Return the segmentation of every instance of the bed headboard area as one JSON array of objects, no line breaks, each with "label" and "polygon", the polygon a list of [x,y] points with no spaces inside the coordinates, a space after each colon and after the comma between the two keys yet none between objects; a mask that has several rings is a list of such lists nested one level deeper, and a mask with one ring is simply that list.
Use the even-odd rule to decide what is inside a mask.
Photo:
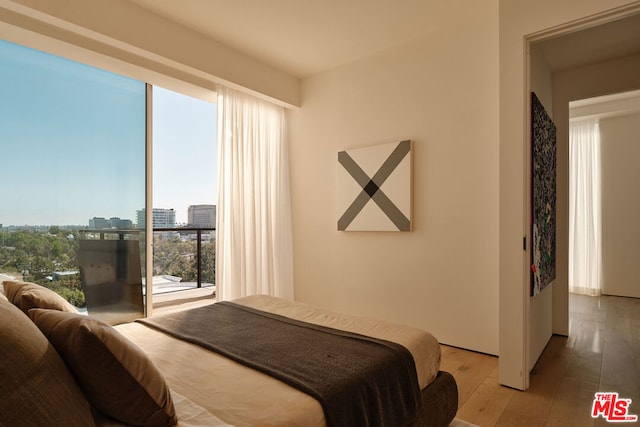
[{"label": "bed headboard area", "polygon": [[144,426],[173,426],[178,421],[169,390],[161,374],[141,350],[105,323],[79,313],[62,298],[53,292],[36,284],[5,281],[0,299],[0,425],[15,426],[95,426],[94,415],[104,420],[105,416],[126,424]]}]

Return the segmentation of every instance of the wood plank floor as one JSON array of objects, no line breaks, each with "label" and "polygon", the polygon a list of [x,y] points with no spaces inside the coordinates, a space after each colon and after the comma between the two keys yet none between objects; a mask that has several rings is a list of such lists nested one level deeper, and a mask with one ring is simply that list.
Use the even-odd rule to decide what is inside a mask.
[{"label": "wood plank floor", "polygon": [[451,372],[456,379],[459,389],[459,403],[458,418],[482,426],[592,426],[597,427],[609,425],[603,418],[592,419],[590,415],[595,391],[614,391],[619,393],[620,397],[632,399],[630,413],[640,415],[640,299],[605,296],[593,297],[571,294],[569,308],[569,337],[553,336],[533,370],[530,379],[530,389],[524,392],[501,386],[498,382],[498,361],[496,357],[442,345],[442,369]]}]

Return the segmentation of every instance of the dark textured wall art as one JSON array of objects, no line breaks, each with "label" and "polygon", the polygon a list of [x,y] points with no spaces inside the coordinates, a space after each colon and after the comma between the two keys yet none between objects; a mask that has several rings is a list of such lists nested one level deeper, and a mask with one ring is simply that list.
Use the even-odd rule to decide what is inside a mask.
[{"label": "dark textured wall art", "polygon": [[535,296],[555,279],[556,271],[556,168],[557,161],[556,152],[556,127],[536,95],[532,91],[531,96],[531,124],[532,128],[531,141],[531,262],[531,295]]}]

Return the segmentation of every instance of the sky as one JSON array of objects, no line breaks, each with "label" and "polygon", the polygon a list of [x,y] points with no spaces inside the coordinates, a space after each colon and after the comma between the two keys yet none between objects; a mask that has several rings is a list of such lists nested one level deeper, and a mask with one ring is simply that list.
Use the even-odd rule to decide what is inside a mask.
[{"label": "sky", "polygon": [[216,154],[216,105],[212,103],[167,90],[156,86],[153,90],[153,206],[157,208],[172,208],[176,210],[176,223],[186,223],[188,206],[198,204],[216,204],[217,196],[216,174],[217,169]]},{"label": "sky", "polygon": [[[0,40],[0,184],[0,225],[87,225],[91,217],[119,217],[136,221],[136,211],[143,208],[145,203],[145,83]],[[215,204],[216,196],[215,124],[216,120],[216,105],[155,87],[153,107],[153,190],[153,207],[175,208],[177,222],[186,222],[188,204]]]}]

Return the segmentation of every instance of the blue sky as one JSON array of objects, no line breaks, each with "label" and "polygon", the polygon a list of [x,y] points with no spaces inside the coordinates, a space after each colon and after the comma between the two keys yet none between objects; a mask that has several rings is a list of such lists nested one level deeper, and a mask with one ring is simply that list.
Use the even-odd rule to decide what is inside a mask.
[{"label": "blue sky", "polygon": [[188,206],[194,204],[216,204],[217,197],[216,174],[217,167],[216,156],[216,105],[155,86],[153,92],[153,206],[159,208],[176,208],[176,222],[186,223]]},{"label": "blue sky", "polygon": [[[145,83],[0,40],[0,183],[0,225],[88,225],[88,219],[96,216],[135,219],[136,210],[144,206],[145,186]],[[215,105],[154,87],[154,207],[176,208],[178,222],[185,222],[188,204],[215,203]]]}]

